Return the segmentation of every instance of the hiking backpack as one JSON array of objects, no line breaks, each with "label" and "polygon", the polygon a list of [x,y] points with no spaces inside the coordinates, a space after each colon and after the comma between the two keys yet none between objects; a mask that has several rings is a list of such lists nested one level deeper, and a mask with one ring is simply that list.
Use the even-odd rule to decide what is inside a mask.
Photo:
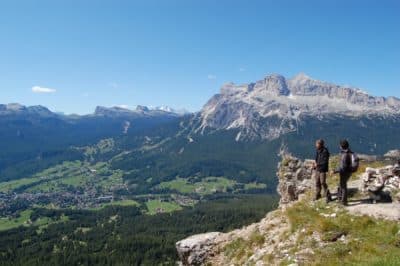
[{"label": "hiking backpack", "polygon": [[352,152],[351,155],[351,170],[353,173],[358,171],[359,166],[359,162],[360,160],[357,154]]}]

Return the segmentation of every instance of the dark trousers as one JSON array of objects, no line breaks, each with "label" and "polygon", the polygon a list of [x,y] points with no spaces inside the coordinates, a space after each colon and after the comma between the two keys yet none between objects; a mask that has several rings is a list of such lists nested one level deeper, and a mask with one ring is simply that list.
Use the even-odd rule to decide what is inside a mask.
[{"label": "dark trousers", "polygon": [[346,173],[342,173],[341,175],[340,173],[340,178],[338,195],[338,199],[343,203],[347,203],[348,193],[347,183],[350,178],[351,174]]},{"label": "dark trousers", "polygon": [[316,196],[315,194],[316,199],[321,198],[321,190],[323,189],[324,196],[326,196],[328,192],[328,186],[326,182],[327,174],[326,172],[322,172],[316,171],[315,178]]}]

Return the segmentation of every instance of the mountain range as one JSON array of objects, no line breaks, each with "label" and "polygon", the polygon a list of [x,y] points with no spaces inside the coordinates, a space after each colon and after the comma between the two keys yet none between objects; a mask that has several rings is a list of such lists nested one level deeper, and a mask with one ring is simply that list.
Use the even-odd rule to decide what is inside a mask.
[{"label": "mountain range", "polygon": [[[130,151],[117,158],[115,164],[127,171],[140,169],[144,175],[155,175],[154,180],[162,180],[176,175],[187,176],[196,172],[222,175],[227,174],[233,178],[240,179],[234,171],[245,173],[243,178],[247,180],[273,180],[277,155],[282,147],[288,146],[295,155],[302,157],[309,156],[313,153],[312,144],[315,138],[325,138],[329,147],[335,147],[340,138],[348,138],[356,150],[363,153],[381,154],[398,145],[400,132],[400,99],[393,97],[374,97],[359,89],[315,80],[304,74],[300,74],[288,79],[280,75],[273,74],[253,83],[238,85],[231,83],[223,85],[219,93],[213,96],[198,113],[179,112],[167,107],[152,108],[138,105],[135,110],[119,107],[97,107],[93,114],[80,116],[54,113],[42,106],[27,107],[17,104],[0,105],[0,133],[3,139],[0,145],[0,178],[22,177],[62,160],[74,158],[78,159],[82,157],[73,146],[92,145],[105,138],[113,138],[117,140],[114,155],[119,152]],[[146,165],[154,165],[154,169],[147,169]],[[137,165],[140,157],[141,164]]]},{"label": "mountain range", "polygon": [[363,117],[400,117],[400,99],[393,97],[374,97],[359,89],[346,86],[339,86],[331,83],[318,81],[302,73],[290,79],[275,74],[266,76],[265,78],[254,83],[239,85],[229,83],[222,86],[220,93],[212,97],[200,112],[200,124],[197,130],[203,131],[209,129],[240,129],[236,139],[259,137],[265,139],[274,139],[284,134],[298,130],[300,123],[308,118],[313,118],[321,120],[332,115],[343,116],[348,118]]}]

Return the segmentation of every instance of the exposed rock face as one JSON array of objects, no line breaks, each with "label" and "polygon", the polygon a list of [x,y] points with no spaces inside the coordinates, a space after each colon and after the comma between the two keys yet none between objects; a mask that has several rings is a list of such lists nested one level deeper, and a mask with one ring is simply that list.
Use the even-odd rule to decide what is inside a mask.
[{"label": "exposed rock face", "polygon": [[400,165],[396,165],[392,166],[390,165],[385,167],[374,169],[376,168],[367,168],[365,173],[362,176],[362,180],[361,191],[368,194],[375,201],[388,201],[392,200],[400,202],[399,194],[400,190]]},{"label": "exposed rock face", "polygon": [[176,243],[176,247],[181,261],[184,266],[195,265],[202,265],[206,258],[212,256],[213,247],[219,243],[218,238],[223,234],[216,232],[201,234],[192,236],[184,240],[180,241]]},{"label": "exposed rock face", "polygon": [[300,195],[311,189],[313,186],[313,160],[302,161],[290,155],[284,155],[281,163],[279,163],[277,176],[279,177],[278,193],[280,194],[280,204],[286,204],[298,200]]},{"label": "exposed rock face", "polygon": [[359,89],[324,82],[313,79],[304,74],[300,74],[291,79],[287,79],[280,75],[270,75],[261,80],[254,83],[239,85],[231,83],[225,84],[221,89],[220,93],[211,98],[201,111],[198,131],[218,129],[240,129],[240,134],[238,138],[255,138],[274,139],[284,134],[297,130],[299,122],[308,117],[318,117],[332,115],[340,115],[348,117],[354,117],[370,115],[376,115],[380,117],[389,115],[398,117],[400,113],[400,99],[392,97],[387,98],[371,96]]}]

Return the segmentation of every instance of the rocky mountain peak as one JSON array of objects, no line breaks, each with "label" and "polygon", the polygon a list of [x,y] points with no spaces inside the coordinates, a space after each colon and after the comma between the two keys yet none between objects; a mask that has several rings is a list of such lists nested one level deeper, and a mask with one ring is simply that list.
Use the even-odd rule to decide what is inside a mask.
[{"label": "rocky mountain peak", "polygon": [[263,80],[256,82],[256,83],[254,87],[254,91],[265,92],[269,94],[271,94],[275,96],[286,96],[290,94],[290,91],[287,85],[285,77],[281,75],[275,74],[274,74],[266,76]]},{"label": "rocky mountain peak", "polygon": [[289,79],[277,74],[268,75],[263,79],[253,83],[237,85],[233,83],[228,83],[223,85],[220,93],[210,99],[200,112],[201,123],[198,129],[202,132],[206,129],[240,129],[240,135],[237,139],[250,138],[259,138],[274,139],[285,133],[295,131],[299,123],[305,117],[319,118],[324,116],[337,115],[349,117],[357,117],[369,115],[380,116],[400,116],[400,99],[393,97],[374,97],[359,89],[346,86],[340,86],[335,84],[314,79],[303,73],[301,73]]}]

